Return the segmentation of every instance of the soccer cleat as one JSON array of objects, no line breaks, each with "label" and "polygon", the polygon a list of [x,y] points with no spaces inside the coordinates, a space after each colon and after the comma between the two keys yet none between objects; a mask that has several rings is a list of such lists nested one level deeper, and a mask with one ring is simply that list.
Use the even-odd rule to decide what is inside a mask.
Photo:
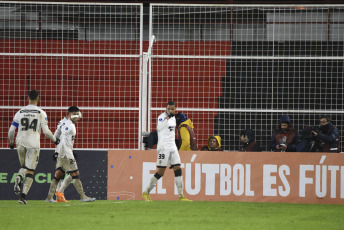
[{"label": "soccer cleat", "polygon": [[64,194],[65,193],[61,193],[58,191],[57,190],[55,194],[56,196],[58,201],[56,202],[70,202],[66,200]]},{"label": "soccer cleat", "polygon": [[64,201],[61,201],[59,197],[57,195],[56,197],[56,202],[62,202]]},{"label": "soccer cleat", "polygon": [[64,202],[60,200],[58,196],[56,196],[56,202]]},{"label": "soccer cleat", "polygon": [[20,204],[27,204],[27,202],[24,198],[20,197],[18,201]]},{"label": "soccer cleat", "polygon": [[142,194],[142,198],[146,201],[152,201],[148,193],[144,192]]},{"label": "soccer cleat", "polygon": [[50,203],[57,202],[53,199],[49,200],[47,199],[46,198],[45,202]]},{"label": "soccer cleat", "polygon": [[81,199],[81,202],[92,202],[96,200],[96,198],[86,197],[88,196],[84,197],[85,198]]},{"label": "soccer cleat", "polygon": [[14,187],[14,191],[16,195],[20,195],[21,190],[21,186],[22,180],[20,176],[18,175],[17,177],[16,175]]},{"label": "soccer cleat", "polygon": [[180,201],[193,201],[189,199],[188,199],[184,196],[182,196],[177,199]]}]

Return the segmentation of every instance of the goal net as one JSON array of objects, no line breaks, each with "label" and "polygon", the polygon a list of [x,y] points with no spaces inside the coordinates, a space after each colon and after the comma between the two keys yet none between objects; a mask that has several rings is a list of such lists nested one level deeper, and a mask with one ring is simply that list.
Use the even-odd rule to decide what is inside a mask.
[{"label": "goal net", "polygon": [[[344,5],[224,5],[150,4],[148,21],[144,21],[142,4],[24,2],[0,1],[0,85],[2,92],[0,96],[1,124],[0,148],[8,148],[8,130],[14,115],[19,109],[27,104],[27,91],[34,89],[39,90],[41,98],[39,106],[47,112],[50,127],[53,132],[59,120],[66,116],[69,105],[79,106],[84,117],[77,125],[76,148],[93,149],[141,149],[142,131],[156,130],[156,120],[159,114],[165,110],[167,101],[175,100],[178,111],[186,114],[194,124],[199,147],[205,146],[210,135],[220,135],[225,150],[240,150],[239,132],[246,129],[252,129],[264,150],[269,151],[269,142],[272,133],[282,115],[289,115],[295,128],[301,130],[307,125],[319,125],[319,115],[328,115],[343,134],[343,117]],[[52,144],[42,136],[41,148],[54,148]],[[146,53],[148,65],[143,66],[143,51],[147,51],[149,45],[150,51]],[[147,40],[156,37],[156,43]]]},{"label": "goal net", "polygon": [[263,150],[270,151],[269,144],[273,129],[276,128],[282,115],[289,115],[295,129],[301,130],[307,125],[319,125],[319,115],[329,115],[334,125],[343,133],[343,109],[344,93],[343,73],[344,5],[311,5],[303,6],[281,5],[277,6],[265,5],[196,5],[150,4],[150,35],[157,37],[151,55],[150,96],[150,129],[155,130],[157,116],[164,111],[169,100],[175,100],[178,112],[183,112],[193,121],[199,146],[207,146],[207,138],[212,135],[219,135],[222,139],[222,144],[225,150],[240,150],[239,132],[249,128],[255,132],[257,141],[261,143]]},{"label": "goal net", "polygon": [[[0,86],[2,92],[0,96],[1,124],[1,148],[8,148],[8,129],[16,112],[22,107],[28,104],[27,97],[27,91],[35,89],[40,92],[40,101],[38,105],[47,112],[50,129],[54,132],[59,121],[67,114],[68,106],[78,106],[82,112],[83,118],[77,125],[76,148],[95,149],[139,149],[140,119],[140,78],[142,43],[142,4],[83,3],[21,2],[2,1],[0,5]],[[42,136],[41,143],[41,148],[54,148],[52,144]]]}]

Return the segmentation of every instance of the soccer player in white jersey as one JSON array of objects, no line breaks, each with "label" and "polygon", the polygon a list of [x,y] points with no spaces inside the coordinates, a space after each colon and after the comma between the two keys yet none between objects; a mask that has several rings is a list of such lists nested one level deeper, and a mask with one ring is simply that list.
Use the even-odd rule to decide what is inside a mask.
[{"label": "soccer player in white jersey", "polygon": [[174,170],[175,178],[175,184],[177,188],[179,198],[177,200],[184,201],[192,201],[183,196],[183,186],[181,165],[180,158],[177,147],[175,143],[175,136],[176,120],[174,116],[176,112],[176,106],[174,102],[170,100],[167,104],[166,111],[158,117],[158,123],[157,127],[158,133],[157,158],[157,171],[153,177],[151,178],[150,183],[146,189],[142,194],[142,198],[147,201],[151,201],[149,194],[156,184],[159,179],[164,175],[167,165]]},{"label": "soccer player in white jersey", "polygon": [[[74,106],[72,106],[68,108],[68,115],[58,122],[57,128],[54,134],[54,136],[59,139],[62,133],[62,126],[63,128],[65,124],[70,118],[72,113],[75,112],[79,112],[80,118],[81,116],[81,112],[80,112],[78,107]],[[60,190],[61,187],[65,177],[65,172],[61,167],[57,169],[54,177],[58,182],[56,190]],[[55,150],[55,152],[52,157],[53,157],[54,161],[56,161],[58,156],[57,150]],[[66,180],[67,178],[67,181],[71,180],[72,176],[69,174],[68,174]],[[55,200],[53,199],[48,199],[50,200],[46,200],[46,202],[55,202]],[[61,200],[57,197],[56,202],[67,202]],[[73,151],[74,158],[76,159],[76,156]]]},{"label": "soccer player in white jersey", "polygon": [[[16,195],[20,195],[18,202],[22,204],[27,204],[26,196],[29,191],[33,181],[33,175],[38,163],[40,148],[40,140],[41,128],[46,137],[56,144],[58,145],[59,139],[54,137],[48,126],[48,121],[46,113],[41,109],[37,105],[39,101],[39,91],[33,90],[28,93],[29,105],[18,111],[14,117],[13,121],[9,130],[10,148],[14,150],[14,141],[15,129],[18,128],[18,131],[16,139],[17,150],[21,167],[15,180],[14,191]],[[21,189],[22,183],[23,185],[22,192]]]},{"label": "soccer player in white jersey", "polygon": [[[70,118],[58,128],[61,130],[60,141],[56,149],[58,154],[56,166],[56,171],[55,176],[51,182],[50,188],[45,202],[53,202],[53,198],[54,192],[59,200],[63,202],[68,202],[64,196],[64,191],[73,180],[75,180],[73,184],[77,191],[80,196],[81,201],[86,202],[91,202],[96,200],[96,198],[91,198],[86,196],[84,192],[82,184],[79,176],[80,176],[79,170],[73,154],[73,147],[76,134],[76,130],[75,123],[80,119],[80,115],[78,107],[70,107],[74,112],[70,112]],[[72,177],[66,177],[63,182],[59,191],[55,191],[59,180],[64,176],[64,172],[67,172]]]}]

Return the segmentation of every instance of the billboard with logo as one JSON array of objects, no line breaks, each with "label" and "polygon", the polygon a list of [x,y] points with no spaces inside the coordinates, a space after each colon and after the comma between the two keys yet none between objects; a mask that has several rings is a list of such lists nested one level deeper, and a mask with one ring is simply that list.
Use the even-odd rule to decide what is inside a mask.
[{"label": "billboard with logo", "polygon": [[[184,188],[184,195],[190,199],[197,201],[228,201],[263,202],[312,203],[344,204],[344,154],[334,153],[283,153],[265,152],[255,153],[233,152],[184,151],[180,152],[182,164]],[[97,199],[120,200],[141,200],[141,194],[147,186],[151,177],[156,173],[156,151],[121,150],[99,151],[85,151],[77,150],[78,156],[77,160],[84,188],[87,195],[96,197]],[[34,182],[28,195],[27,200],[45,200],[55,170],[55,164],[51,156],[54,151],[50,150],[42,150],[37,168],[35,172]],[[20,166],[16,150],[0,150],[0,199],[5,200],[18,199],[13,190],[14,179]],[[174,171],[168,168],[163,178],[158,181],[157,186],[151,191],[151,199],[156,200],[177,200],[177,192],[174,182]],[[80,199],[75,189],[71,184],[65,192],[66,198],[72,200]]]},{"label": "billboard with logo", "polygon": [[[107,151],[93,151],[75,150],[78,156],[77,161],[78,167],[80,172],[80,176],[85,192],[89,196],[95,197],[98,199],[107,199]],[[53,161],[52,156],[54,152],[53,150],[41,150],[38,165],[35,171],[34,182],[32,185],[27,197],[28,200],[45,200],[49,189],[51,180],[54,176],[56,162]],[[7,200],[18,199],[18,196],[14,194],[13,190],[14,184],[14,180],[20,167],[17,152],[16,150],[0,150],[0,200]],[[76,200],[80,199],[76,190],[72,184],[65,190],[65,199]]]},{"label": "billboard with logo", "polygon": [[[334,153],[286,153],[264,152],[257,153],[235,152],[184,151],[180,153],[183,171],[184,195],[189,199],[201,201],[234,201],[267,202],[310,203],[344,204],[344,154]],[[119,151],[109,151],[108,162],[108,199],[130,199],[141,200],[141,194],[147,186],[150,179],[156,172],[156,151]],[[163,178],[159,180],[157,186],[152,190],[151,195],[152,200],[177,200],[177,192],[174,182],[174,174],[172,170],[167,169]]]}]

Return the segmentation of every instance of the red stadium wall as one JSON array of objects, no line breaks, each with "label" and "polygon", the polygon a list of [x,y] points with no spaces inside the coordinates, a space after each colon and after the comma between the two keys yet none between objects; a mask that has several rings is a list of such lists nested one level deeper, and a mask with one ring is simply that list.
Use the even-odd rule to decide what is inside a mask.
[{"label": "red stadium wall", "polygon": [[140,45],[139,41],[104,41],[66,40],[30,40],[8,39],[0,39],[0,53],[38,53],[61,54],[129,54],[138,54],[139,52]]},{"label": "red stadium wall", "polygon": [[[82,107],[139,107],[140,63],[139,58],[77,57],[71,57],[67,54],[139,54],[139,42],[125,41],[95,41],[89,42],[85,41],[45,40],[0,40],[0,53],[39,53],[66,54],[66,56],[0,56],[0,86],[3,93],[0,97],[2,106],[17,106],[21,107],[27,104],[27,90],[36,89],[40,91],[41,96],[40,107],[67,107],[73,104]],[[165,107],[167,98],[185,98],[177,104],[179,108],[193,108],[197,106],[204,108],[218,108],[217,99],[222,93],[213,89],[221,89],[222,79],[225,75],[226,67],[226,60],[188,59],[155,59],[153,63],[152,90],[153,102],[152,107]],[[113,113],[107,110],[101,118],[92,114],[93,110],[83,111],[85,118],[78,126],[78,134],[89,133],[90,127],[96,129],[106,129],[107,131],[96,136],[86,135],[79,136],[75,148],[124,148],[137,148],[139,138],[137,134],[139,127],[139,111],[126,111],[127,116],[122,116],[120,111]],[[184,55],[224,55],[230,52],[228,42],[207,43],[193,42],[159,42],[155,44],[159,51],[162,46],[166,55],[182,51]],[[196,112],[185,112],[195,123],[195,129],[198,140],[207,140],[208,131],[214,130],[213,119],[216,113],[209,114],[205,117]],[[3,148],[8,146],[7,132],[13,117],[17,109],[1,109],[1,140]],[[161,77],[168,76],[173,71],[173,75],[169,80],[172,85],[178,89],[170,94],[158,93],[153,90],[162,86]],[[65,111],[55,110],[47,111],[51,130],[54,131],[58,121],[65,115]],[[42,148],[53,148],[52,144],[42,136]],[[209,79],[215,77],[216,82],[213,86],[209,86]],[[96,145],[88,145],[91,138]],[[143,50],[147,50],[147,42],[145,42]],[[152,118],[154,122],[157,115],[153,113]],[[193,92],[198,92],[197,98],[194,97]],[[120,147],[115,143],[123,143]]]}]

